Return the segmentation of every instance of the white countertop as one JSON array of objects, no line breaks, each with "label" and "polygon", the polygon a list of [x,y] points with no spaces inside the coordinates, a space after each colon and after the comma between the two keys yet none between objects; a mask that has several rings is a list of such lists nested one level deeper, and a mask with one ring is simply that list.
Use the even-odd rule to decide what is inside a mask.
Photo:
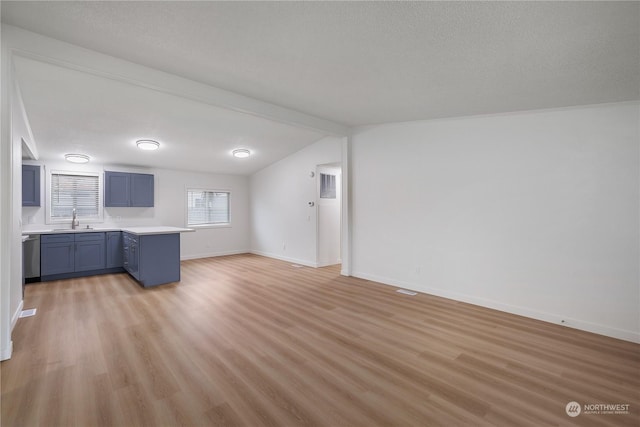
[{"label": "white countertop", "polygon": [[60,229],[48,228],[28,230],[23,230],[22,235],[50,234],[69,233],[99,232],[122,231],[137,235],[156,234],[169,234],[196,231],[193,229],[165,226],[147,226],[145,227],[127,227],[119,228],[107,227],[83,228],[81,227],[74,230],[72,229]]},{"label": "white countertop", "polygon": [[22,233],[23,235],[38,234],[49,234],[70,233],[97,232],[120,231],[120,228],[105,227],[83,228],[81,227],[74,230],[69,228],[47,228],[37,229],[23,230]]},{"label": "white countertop", "polygon": [[133,234],[139,235],[162,234],[169,234],[185,232],[191,232],[195,231],[194,229],[182,228],[178,227],[162,226],[148,226],[144,227],[130,227],[122,228],[121,231],[126,232]]}]

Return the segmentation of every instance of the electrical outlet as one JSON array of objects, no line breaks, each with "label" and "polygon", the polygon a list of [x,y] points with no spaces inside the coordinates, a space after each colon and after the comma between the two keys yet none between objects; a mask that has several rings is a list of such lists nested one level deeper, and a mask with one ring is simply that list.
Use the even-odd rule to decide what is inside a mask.
[{"label": "electrical outlet", "polygon": [[287,250],[286,249],[286,245],[283,241],[283,251]]}]

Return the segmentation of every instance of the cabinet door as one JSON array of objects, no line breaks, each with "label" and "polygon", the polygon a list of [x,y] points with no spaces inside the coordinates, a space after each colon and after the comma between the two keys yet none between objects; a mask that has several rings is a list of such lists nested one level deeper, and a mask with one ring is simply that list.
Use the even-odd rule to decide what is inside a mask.
[{"label": "cabinet door", "polygon": [[138,241],[137,236],[127,233],[123,233],[123,257],[124,255],[123,263],[123,267],[133,276],[138,279],[139,262]]},{"label": "cabinet door", "polygon": [[74,238],[73,234],[59,234],[57,235],[45,235],[41,236],[41,276],[74,272],[75,267],[74,248]]},{"label": "cabinet door", "polygon": [[75,237],[75,272],[104,269],[106,261],[105,252],[105,233],[87,233],[85,234],[77,234]]},{"label": "cabinet door", "polygon": [[139,280],[139,263],[140,257],[139,253],[138,238],[131,238],[129,245],[129,270],[128,268],[129,273]]},{"label": "cabinet door", "polygon": [[26,165],[22,165],[22,206],[40,206],[40,166]]},{"label": "cabinet door", "polygon": [[167,283],[180,281],[180,236],[178,232],[171,234],[145,235],[139,236],[139,277],[135,277],[146,287]]},{"label": "cabinet door", "polygon": [[106,232],[107,240],[106,268],[112,268],[123,267],[123,237],[121,232]]},{"label": "cabinet door", "polygon": [[131,174],[131,207],[154,207],[154,175],[148,174]]},{"label": "cabinet door", "polygon": [[130,252],[129,248],[130,242],[130,235],[126,233],[123,233],[122,240],[123,238],[123,266],[125,270],[129,271],[129,264]]},{"label": "cabinet door", "polygon": [[104,190],[104,207],[126,207],[130,206],[130,174],[128,173],[105,171]]}]

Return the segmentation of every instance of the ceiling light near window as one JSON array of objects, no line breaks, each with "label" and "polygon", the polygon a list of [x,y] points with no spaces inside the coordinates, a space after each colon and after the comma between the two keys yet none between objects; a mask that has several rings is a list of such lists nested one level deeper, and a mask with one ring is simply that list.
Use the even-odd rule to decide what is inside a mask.
[{"label": "ceiling light near window", "polygon": [[158,149],[160,144],[156,141],[150,140],[138,140],[137,142],[136,140],[137,147],[142,150],[148,150],[148,151],[152,150],[156,150]]},{"label": "ceiling light near window", "polygon": [[237,158],[246,158],[250,156],[251,152],[247,149],[236,149],[232,151],[233,156]]},{"label": "ceiling light near window", "polygon": [[82,154],[65,154],[65,159],[70,162],[80,164],[89,162],[90,159],[89,156]]}]

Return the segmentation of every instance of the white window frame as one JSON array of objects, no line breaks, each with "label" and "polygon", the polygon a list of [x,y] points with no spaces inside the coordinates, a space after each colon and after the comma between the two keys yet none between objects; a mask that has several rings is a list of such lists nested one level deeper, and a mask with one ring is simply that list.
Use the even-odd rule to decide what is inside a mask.
[{"label": "white window frame", "polygon": [[46,200],[45,209],[45,220],[46,224],[66,224],[71,222],[71,218],[51,218],[51,201],[52,193],[51,189],[52,181],[52,175],[59,174],[66,175],[89,176],[94,176],[98,177],[98,215],[94,217],[78,217],[79,220],[85,223],[100,223],[104,222],[104,206],[103,195],[104,191],[103,184],[103,174],[98,172],[82,171],[51,170],[46,173],[46,181],[45,196]]},{"label": "white window frame", "polygon": [[[319,192],[319,198],[329,200],[336,200],[338,193],[337,184],[338,180],[337,178],[337,174],[333,173],[325,172],[319,172],[320,187]],[[332,181],[334,187],[323,188],[323,177],[327,177],[328,183]],[[326,191],[333,190],[333,192],[329,192],[327,197],[326,193],[323,197],[323,189]]]},{"label": "white window frame", "polygon": [[[185,187],[185,226],[189,228],[203,229],[210,228],[230,228],[232,225],[232,194],[231,190],[227,189],[216,189],[192,187]],[[193,224],[189,224],[189,191],[197,191],[219,193],[228,193],[228,222],[224,223]]]}]

